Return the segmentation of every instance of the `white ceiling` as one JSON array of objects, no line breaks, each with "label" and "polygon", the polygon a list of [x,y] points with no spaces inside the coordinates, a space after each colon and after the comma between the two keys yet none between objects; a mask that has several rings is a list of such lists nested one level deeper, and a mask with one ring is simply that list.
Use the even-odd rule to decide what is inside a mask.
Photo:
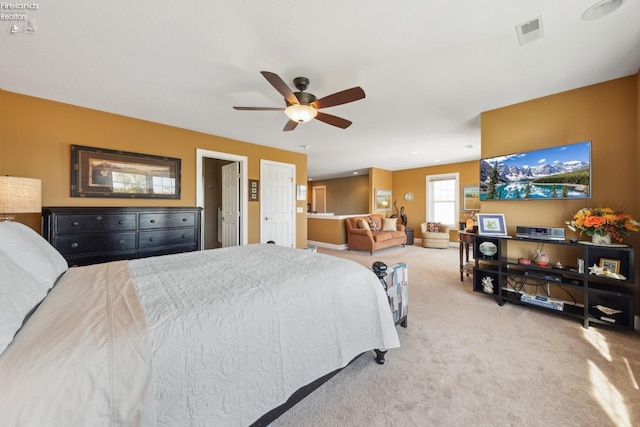
[{"label": "white ceiling", "polygon": [[[37,32],[10,34],[11,21],[0,20],[0,89],[250,142],[308,154],[308,177],[315,179],[331,178],[372,167],[397,170],[478,159],[480,155],[480,112],[637,73],[640,66],[640,0],[626,0],[618,10],[596,21],[583,21],[580,15],[597,0],[457,0],[445,1],[409,0],[393,3],[381,0],[263,1],[148,1],[114,0],[107,2],[60,0],[36,4],[38,10],[1,10],[3,14],[22,13],[37,26]],[[281,131],[287,120],[282,112],[235,111],[232,106],[284,107],[283,97],[259,74],[263,69],[278,74],[293,88],[292,78],[303,75],[311,80],[308,90],[319,98],[358,85],[367,93],[363,100],[322,110],[354,122],[345,131],[315,120],[288,132]],[[544,38],[520,47],[516,26],[542,15]],[[17,28],[25,28],[27,21],[17,20]]]}]

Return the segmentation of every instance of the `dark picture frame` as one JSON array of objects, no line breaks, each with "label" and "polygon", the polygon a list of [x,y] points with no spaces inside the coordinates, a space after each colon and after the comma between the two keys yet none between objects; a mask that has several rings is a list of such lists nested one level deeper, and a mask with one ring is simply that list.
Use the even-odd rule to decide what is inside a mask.
[{"label": "dark picture frame", "polygon": [[480,159],[479,169],[480,173],[480,201],[530,200],[591,199],[591,140],[579,142]]},{"label": "dark picture frame", "polygon": [[259,201],[259,180],[248,179],[249,187],[249,201]]},{"label": "dark picture frame", "polygon": [[159,156],[76,145],[71,145],[71,197],[122,198],[169,199],[180,199],[181,185],[181,159]]}]

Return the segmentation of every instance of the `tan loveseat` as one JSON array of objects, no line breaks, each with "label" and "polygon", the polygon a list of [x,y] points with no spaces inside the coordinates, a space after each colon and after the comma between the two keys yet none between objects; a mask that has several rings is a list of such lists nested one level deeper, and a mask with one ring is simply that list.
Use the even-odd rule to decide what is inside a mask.
[{"label": "tan loveseat", "polygon": [[404,246],[406,242],[405,226],[397,222],[397,218],[385,218],[381,215],[377,214],[371,214],[371,215],[359,217],[350,217],[345,219],[347,238],[347,244],[349,249],[358,250],[367,250],[372,254],[376,250],[398,245]]}]

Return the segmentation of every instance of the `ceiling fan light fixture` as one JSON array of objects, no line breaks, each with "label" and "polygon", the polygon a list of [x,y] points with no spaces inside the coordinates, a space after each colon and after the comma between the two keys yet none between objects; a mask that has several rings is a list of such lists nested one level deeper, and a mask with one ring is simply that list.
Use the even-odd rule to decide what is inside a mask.
[{"label": "ceiling fan light fixture", "polygon": [[286,115],[288,116],[290,120],[300,123],[304,123],[310,121],[318,115],[317,109],[309,105],[295,104],[289,106],[284,110]]}]

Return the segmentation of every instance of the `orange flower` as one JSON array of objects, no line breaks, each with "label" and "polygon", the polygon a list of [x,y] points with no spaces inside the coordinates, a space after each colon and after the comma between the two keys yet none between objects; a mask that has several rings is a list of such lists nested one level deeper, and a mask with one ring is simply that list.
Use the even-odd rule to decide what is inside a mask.
[{"label": "orange flower", "polygon": [[595,216],[589,216],[584,219],[583,225],[586,227],[599,227],[605,224],[607,220],[603,217]]},{"label": "orange flower", "polygon": [[566,221],[567,227],[573,231],[579,231],[581,235],[584,233],[590,236],[597,234],[602,236],[609,234],[614,240],[619,241],[626,237],[632,232],[637,232],[640,228],[640,223],[627,214],[615,210],[608,207],[604,208],[583,208],[574,214],[572,220]]}]

